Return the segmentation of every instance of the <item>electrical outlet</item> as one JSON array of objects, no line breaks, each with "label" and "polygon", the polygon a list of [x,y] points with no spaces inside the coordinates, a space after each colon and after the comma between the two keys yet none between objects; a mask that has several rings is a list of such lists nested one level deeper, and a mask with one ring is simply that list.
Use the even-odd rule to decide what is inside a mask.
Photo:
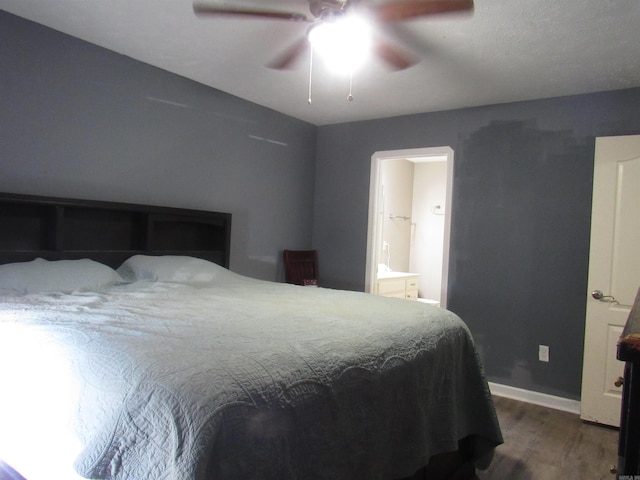
[{"label": "electrical outlet", "polygon": [[539,345],[539,361],[544,362],[549,362],[549,346],[543,345]]},{"label": "electrical outlet", "polygon": [[383,241],[383,251],[387,251],[389,248],[389,243],[387,241]]}]

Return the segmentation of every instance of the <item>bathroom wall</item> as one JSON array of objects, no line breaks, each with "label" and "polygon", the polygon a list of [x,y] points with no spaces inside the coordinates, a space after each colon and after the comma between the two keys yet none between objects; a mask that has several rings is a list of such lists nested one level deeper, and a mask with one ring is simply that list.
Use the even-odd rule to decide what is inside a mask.
[{"label": "bathroom wall", "polygon": [[434,300],[441,301],[443,252],[444,248],[444,237],[446,198],[447,162],[443,161],[415,163],[414,171],[412,211],[412,224],[409,271],[420,274],[419,287],[419,297]]},{"label": "bathroom wall", "polygon": [[380,176],[383,199],[382,240],[381,244],[382,248],[379,254],[379,263],[387,264],[391,270],[396,271],[408,272],[410,265],[411,219],[391,218],[396,216],[411,217],[412,212],[414,168],[414,163],[403,159],[386,160],[382,162]]}]

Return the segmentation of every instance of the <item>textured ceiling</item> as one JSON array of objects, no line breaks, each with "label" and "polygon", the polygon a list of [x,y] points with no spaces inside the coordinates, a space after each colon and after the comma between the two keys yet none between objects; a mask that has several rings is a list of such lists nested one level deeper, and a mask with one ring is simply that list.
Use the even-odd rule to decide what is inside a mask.
[{"label": "textured ceiling", "polygon": [[[383,32],[418,56],[420,62],[406,71],[392,72],[374,58],[353,77],[353,101],[348,103],[349,78],[330,74],[319,61],[314,62],[312,103],[308,104],[309,62],[305,55],[293,70],[279,71],[264,66],[305,33],[306,25],[275,20],[236,18],[203,18],[194,16],[191,0],[0,0],[1,9],[122,54],[317,125],[328,124],[515,101],[627,88],[640,86],[640,0],[476,0],[474,14],[421,19],[395,24],[393,30]],[[307,0],[227,0],[225,4],[236,6],[254,5],[309,14]]]}]

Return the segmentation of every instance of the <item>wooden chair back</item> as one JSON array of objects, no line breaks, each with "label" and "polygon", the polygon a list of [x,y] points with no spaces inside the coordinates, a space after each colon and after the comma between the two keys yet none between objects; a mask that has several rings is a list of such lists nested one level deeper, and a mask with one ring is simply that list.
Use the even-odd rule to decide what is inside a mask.
[{"label": "wooden chair back", "polygon": [[285,271],[285,282],[300,285],[318,285],[318,257],[317,250],[307,250],[303,251],[289,250],[283,250],[283,256]]}]

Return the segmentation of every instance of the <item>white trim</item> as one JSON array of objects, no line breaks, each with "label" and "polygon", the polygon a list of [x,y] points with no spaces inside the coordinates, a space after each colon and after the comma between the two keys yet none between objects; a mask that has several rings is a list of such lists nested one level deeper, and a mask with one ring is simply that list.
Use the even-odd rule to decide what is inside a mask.
[{"label": "white trim", "polygon": [[505,385],[488,382],[492,394],[496,396],[508,398],[520,401],[576,414],[580,415],[580,402],[578,401],[565,398]]},{"label": "white trim", "polygon": [[379,262],[377,255],[381,242],[382,224],[379,220],[381,215],[380,208],[383,193],[381,192],[380,179],[381,161],[391,159],[405,159],[411,161],[421,162],[430,160],[447,162],[447,168],[446,205],[445,216],[442,282],[440,303],[443,308],[447,308],[449,258],[451,219],[454,164],[454,150],[448,146],[441,146],[376,152],[372,155],[371,162],[367,242],[365,281],[365,292],[375,293],[377,266]]}]

